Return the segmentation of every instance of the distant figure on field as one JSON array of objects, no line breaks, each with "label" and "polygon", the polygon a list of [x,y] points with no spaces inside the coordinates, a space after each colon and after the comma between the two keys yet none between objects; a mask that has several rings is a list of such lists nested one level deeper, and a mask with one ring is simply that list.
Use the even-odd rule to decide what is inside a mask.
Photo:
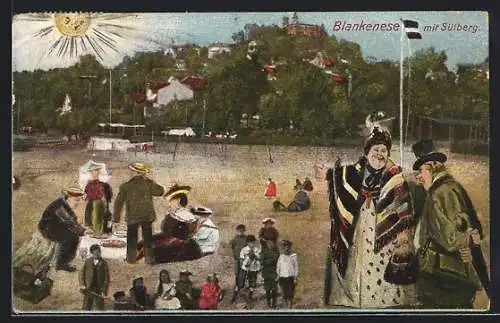
[{"label": "distant figure on field", "polygon": [[268,178],[268,184],[264,196],[269,199],[276,198],[277,190],[275,182],[271,179],[273,178]]}]

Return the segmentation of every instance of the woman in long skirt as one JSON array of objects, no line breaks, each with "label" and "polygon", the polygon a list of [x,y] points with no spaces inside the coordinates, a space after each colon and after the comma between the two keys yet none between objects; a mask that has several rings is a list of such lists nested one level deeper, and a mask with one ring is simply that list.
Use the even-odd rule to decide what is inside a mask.
[{"label": "woman in long skirt", "polygon": [[396,254],[402,258],[408,257],[413,249],[413,240],[414,224],[413,209],[407,183],[400,168],[390,159],[391,140],[389,132],[375,127],[366,142],[364,149],[365,154],[356,164],[341,167],[339,164],[334,170],[329,170],[327,176],[329,182],[330,202],[330,209],[333,222],[332,227],[332,244],[334,267],[333,282],[333,300],[332,305],[360,308],[397,308],[414,306],[416,301],[415,285],[411,283],[399,285],[384,280],[384,273],[392,256]]},{"label": "woman in long skirt", "polygon": [[106,213],[109,212],[109,203],[111,202],[112,192],[110,185],[99,180],[99,175],[101,166],[96,164],[92,164],[88,167],[91,174],[91,179],[87,184],[85,188],[86,199],[87,203],[85,211],[85,225],[92,228],[95,234],[99,235],[109,231],[106,222]]}]

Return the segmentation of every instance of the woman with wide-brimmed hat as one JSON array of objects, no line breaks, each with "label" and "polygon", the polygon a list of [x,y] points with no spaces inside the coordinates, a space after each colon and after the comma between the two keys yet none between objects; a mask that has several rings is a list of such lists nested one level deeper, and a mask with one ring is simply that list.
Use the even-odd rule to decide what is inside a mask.
[{"label": "woman with wide-brimmed hat", "polygon": [[127,262],[131,263],[135,263],[137,259],[137,239],[139,225],[142,230],[142,235],[144,242],[144,249],[145,259],[148,264],[154,264],[152,232],[152,224],[156,217],[153,201],[154,196],[159,197],[163,196],[166,191],[165,187],[155,182],[150,175],[151,170],[151,166],[141,163],[134,163],[129,165],[129,169],[133,171],[133,175],[131,179],[120,186],[118,194],[114,203],[113,220],[114,223],[119,223],[122,210],[125,206],[126,211],[127,233]]},{"label": "woman with wide-brimmed hat", "polygon": [[[364,144],[364,155],[355,164],[343,166],[338,163],[334,169],[329,169],[327,173],[332,224],[330,248],[333,260],[333,280],[328,273],[324,284],[333,284],[333,300],[330,304],[359,308],[383,308],[413,306],[416,300],[414,280],[416,273],[409,273],[408,281],[396,283],[383,277],[388,264],[396,259],[407,259],[413,255],[413,247],[412,238],[415,224],[412,203],[406,179],[403,175],[401,167],[397,166],[389,157],[392,143],[390,133],[386,130],[375,126]],[[328,303],[330,295],[325,294],[325,302]]]},{"label": "woman with wide-brimmed hat", "polygon": [[106,214],[109,214],[109,207],[112,197],[112,190],[110,185],[100,180],[99,177],[102,166],[99,164],[91,162],[87,170],[91,176],[85,187],[85,199],[87,203],[85,210],[85,225],[92,228],[95,234],[98,235],[111,231],[106,220],[112,220],[110,219],[106,219]]},{"label": "woman with wide-brimmed hat", "polygon": [[[162,231],[153,236],[154,256],[155,263],[166,263],[171,262],[197,259],[203,256],[200,247],[193,238],[193,234],[197,231],[197,218],[188,207],[188,194],[191,190],[191,186],[174,184],[166,193],[164,197],[170,204],[170,209],[162,221],[161,225]],[[139,241],[138,246],[138,255],[137,259],[141,259],[144,254],[143,244]]]}]

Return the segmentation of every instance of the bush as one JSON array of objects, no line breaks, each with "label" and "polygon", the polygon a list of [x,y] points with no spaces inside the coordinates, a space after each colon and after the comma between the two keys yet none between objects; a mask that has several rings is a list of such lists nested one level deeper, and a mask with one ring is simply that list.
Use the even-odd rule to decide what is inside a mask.
[{"label": "bush", "polygon": [[489,143],[482,141],[470,141],[470,146],[468,140],[457,140],[452,143],[451,148],[451,153],[476,155],[489,156]]}]

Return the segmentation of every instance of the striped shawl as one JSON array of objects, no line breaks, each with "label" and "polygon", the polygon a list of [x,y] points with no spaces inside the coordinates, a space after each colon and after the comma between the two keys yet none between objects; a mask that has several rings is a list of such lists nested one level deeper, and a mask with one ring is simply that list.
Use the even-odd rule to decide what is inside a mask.
[{"label": "striped shawl", "polygon": [[414,225],[413,208],[408,185],[402,173],[402,169],[394,164],[390,159],[380,180],[380,193],[372,197],[370,193],[364,189],[362,184],[367,160],[363,156],[356,164],[345,166],[338,165],[335,169],[328,169],[327,178],[329,190],[329,209],[332,222],[331,227],[331,244],[333,252],[333,261],[337,264],[340,274],[344,276],[347,268],[348,252],[353,243],[353,237],[356,224],[359,219],[361,207],[367,198],[373,199],[375,205],[376,221],[375,232],[374,253],[378,253],[382,248],[395,239],[398,234]]}]

